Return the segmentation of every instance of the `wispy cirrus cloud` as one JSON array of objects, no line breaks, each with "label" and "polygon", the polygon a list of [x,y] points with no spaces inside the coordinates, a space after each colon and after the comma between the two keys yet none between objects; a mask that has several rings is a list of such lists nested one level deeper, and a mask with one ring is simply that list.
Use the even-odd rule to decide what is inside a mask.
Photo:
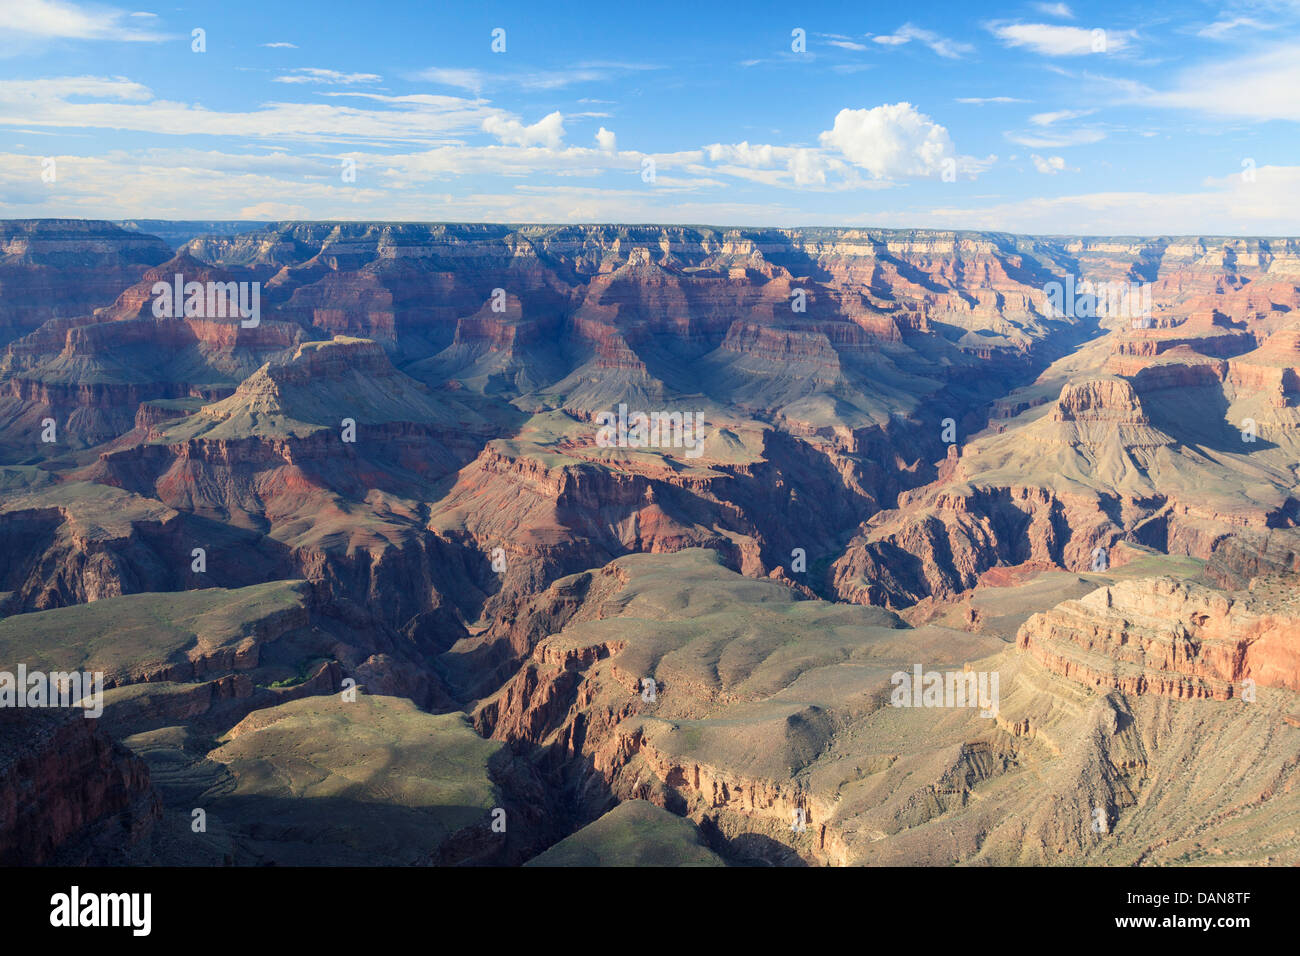
[{"label": "wispy cirrus cloud", "polygon": [[1066,3],[1060,2],[1037,2],[1030,5],[1035,9],[1041,13],[1048,16],[1053,16],[1064,19],[1074,19],[1075,15],[1071,9]]},{"label": "wispy cirrus cloud", "polygon": [[1132,80],[1112,79],[1100,81],[1113,92],[1117,91],[1130,102],[1148,106],[1192,111],[1215,117],[1233,117],[1256,121],[1281,120],[1300,121],[1300,98],[1294,94],[1300,87],[1300,42],[1288,42],[1227,59],[1199,64],[1178,74],[1167,88],[1159,89]]},{"label": "wispy cirrus cloud", "polygon": [[511,117],[513,113],[460,97],[424,94],[397,96],[355,91],[321,92],[321,97],[353,99],[370,105],[364,107],[331,103],[269,102],[251,110],[222,111],[156,97],[147,86],[122,78],[82,76],[29,80],[0,80],[0,125],[42,129],[90,129],[123,130],[168,135],[204,135],[304,142],[395,142],[436,143],[457,135],[481,130],[483,121],[490,116]]},{"label": "wispy cirrus cloud", "polygon": [[1028,103],[1033,101],[1020,98],[1007,96],[996,96],[992,97],[960,97],[954,101],[965,104],[978,105],[991,104]]},{"label": "wispy cirrus cloud", "polygon": [[370,73],[346,73],[330,69],[303,67],[292,70],[288,73],[274,78],[274,82],[292,84],[313,84],[336,85],[371,84],[381,82],[382,76]]},{"label": "wispy cirrus cloud", "polygon": [[1202,28],[1197,31],[1197,36],[1214,39],[1223,39],[1231,34],[1256,30],[1266,30],[1269,26],[1251,17],[1235,17],[1231,19],[1221,19]]},{"label": "wispy cirrus cloud", "polygon": [[1096,109],[1070,109],[1040,112],[1030,116],[1028,120],[1033,130],[1008,132],[1004,135],[1011,141],[1031,148],[1050,149],[1092,144],[1105,139],[1107,135],[1105,131],[1094,127],[1061,128],[1056,124],[1065,123],[1094,114]]},{"label": "wispy cirrus cloud", "polygon": [[104,40],[130,42],[157,42],[167,39],[166,35],[148,28],[144,23],[154,18],[152,14],[136,15],[113,7],[81,5],[63,0],[13,0],[0,5],[0,35],[10,39],[47,40]]},{"label": "wispy cirrus cloud", "polygon": [[620,75],[637,72],[657,70],[663,68],[654,64],[589,61],[569,68],[557,70],[523,69],[511,72],[486,71],[473,68],[430,67],[411,74],[410,79],[479,92],[484,90],[506,88],[537,91],[555,90],[577,84],[606,82]]},{"label": "wispy cirrus cloud", "polygon": [[1062,121],[1066,121],[1090,115],[1096,112],[1095,108],[1082,110],[1064,110],[1038,113],[1030,116],[1029,120],[1031,124],[1038,126],[1048,126]]},{"label": "wispy cirrus cloud", "polygon": [[1009,141],[1031,148],[1042,149],[1055,149],[1096,143],[1108,138],[1105,131],[1094,128],[1081,128],[1070,130],[1012,131],[1004,134]]},{"label": "wispy cirrus cloud", "polygon": [[915,41],[925,45],[941,57],[956,59],[973,52],[974,47],[968,44],[946,38],[934,32],[917,26],[909,22],[902,25],[893,34],[879,35],[870,38],[874,43],[886,46],[900,46]]},{"label": "wispy cirrus cloud", "polygon": [[1300,220],[1300,166],[1259,166],[1254,181],[1245,182],[1239,172],[1204,179],[1197,188],[1165,193],[1134,191],[1094,192],[1055,197],[1033,197],[985,206],[940,206],[920,212],[884,214],[872,213],[872,223],[943,228],[993,229],[1029,234],[1126,235],[1293,235],[1295,222]]},{"label": "wispy cirrus cloud", "polygon": [[867,45],[852,37],[841,34],[832,34],[820,33],[815,35],[818,39],[823,41],[829,45],[852,51],[864,51],[868,49]]},{"label": "wispy cirrus cloud", "polygon": [[488,81],[488,74],[483,71],[475,69],[441,68],[433,67],[419,72],[412,78],[444,86],[449,86],[472,91],[476,93],[482,90]]}]

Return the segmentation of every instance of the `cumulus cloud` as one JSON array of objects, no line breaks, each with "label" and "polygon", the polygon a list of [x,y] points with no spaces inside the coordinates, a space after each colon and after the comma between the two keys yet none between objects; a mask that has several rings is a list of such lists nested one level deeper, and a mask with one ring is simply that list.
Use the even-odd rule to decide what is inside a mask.
[{"label": "cumulus cloud", "polygon": [[704,148],[710,162],[722,162],[733,163],[752,168],[772,168],[776,162],[778,147],[767,144],[758,144],[752,145],[746,141],[736,144],[727,144],[715,143]]},{"label": "cumulus cloud", "polygon": [[1030,157],[1036,169],[1039,173],[1052,175],[1064,171],[1066,167],[1064,158],[1059,156],[1043,157],[1035,154]]},{"label": "cumulus cloud", "polygon": [[941,171],[945,160],[957,158],[948,130],[906,102],[866,109],[843,109],[837,114],[832,129],[819,134],[823,146],[837,151],[853,164],[867,171],[877,179],[928,176]]},{"label": "cumulus cloud", "polygon": [[787,161],[787,167],[796,186],[823,185],[827,182],[827,174],[834,164],[829,163],[819,151],[806,148],[796,149]]},{"label": "cumulus cloud", "polygon": [[1107,30],[1036,23],[994,23],[986,26],[1006,47],[1025,48],[1047,56],[1078,56],[1101,52],[1112,53],[1128,48],[1136,37],[1132,31]]},{"label": "cumulus cloud", "polygon": [[779,146],[767,144],[751,144],[746,141],[735,144],[716,143],[705,147],[704,152],[710,162],[718,164],[717,171],[771,185],[824,186],[828,180],[828,173],[843,171],[848,168],[843,161],[826,156],[822,150],[803,147]]},{"label": "cumulus cloud", "polygon": [[598,130],[595,137],[599,148],[604,151],[613,153],[616,149],[616,137],[615,133],[601,126]]},{"label": "cumulus cloud", "polygon": [[517,146],[544,146],[551,149],[559,149],[565,134],[563,123],[564,119],[562,112],[554,111],[532,125],[524,125],[519,120],[498,115],[489,116],[483,122],[482,128],[486,132],[498,138],[503,144]]}]

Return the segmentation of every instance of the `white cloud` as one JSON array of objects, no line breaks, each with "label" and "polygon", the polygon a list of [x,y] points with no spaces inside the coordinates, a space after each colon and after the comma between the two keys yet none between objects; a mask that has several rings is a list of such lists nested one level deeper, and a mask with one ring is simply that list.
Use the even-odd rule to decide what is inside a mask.
[{"label": "white cloud", "polygon": [[1038,130],[1026,132],[1007,132],[1005,135],[1008,140],[1027,147],[1042,149],[1052,149],[1091,144],[1106,139],[1106,133],[1100,130],[1088,128],[1071,130]]},{"label": "white cloud", "polygon": [[163,35],[143,30],[126,22],[130,15],[125,11],[103,6],[82,6],[63,0],[7,0],[0,8],[0,35],[8,35],[7,40],[23,37],[44,40],[66,39],[85,40],[111,40],[131,42],[157,42],[167,38]]},{"label": "white cloud", "polygon": [[481,129],[485,118],[508,116],[502,111],[465,98],[435,95],[386,96],[381,94],[337,91],[320,94],[332,98],[349,98],[383,105],[377,110],[321,103],[268,103],[255,110],[226,112],[155,98],[149,88],[122,78],[84,77],[58,77],[34,81],[0,80],[0,125],[49,129],[81,128],[123,130],[171,135],[207,135],[314,142],[395,142],[428,143],[446,142],[447,136]]},{"label": "white cloud", "polygon": [[837,115],[832,129],[819,134],[823,146],[837,151],[850,162],[866,170],[877,179],[928,176],[940,171],[946,159],[957,159],[948,130],[914,108],[910,103],[901,102],[868,109],[842,109]]},{"label": "white cloud", "polygon": [[753,168],[771,168],[776,164],[779,147],[766,144],[752,145],[745,141],[738,144],[725,144],[717,143],[704,147],[710,162],[724,162],[737,164]]},{"label": "white cloud", "polygon": [[333,85],[372,84],[382,81],[382,76],[368,73],[345,73],[335,70],[315,68],[296,68],[289,73],[276,77],[274,82],[296,84],[326,84]]},{"label": "white cloud", "polygon": [[270,48],[277,48],[298,49],[297,45],[286,41],[277,41],[262,44],[263,47]]},{"label": "white cloud", "polygon": [[1036,2],[1031,5],[1040,12],[1046,15],[1067,19],[1074,19],[1075,15],[1068,5],[1062,2],[1053,3],[1047,2]]},{"label": "white cloud", "polygon": [[310,213],[306,206],[273,202],[263,202],[241,208],[237,217],[241,219],[282,221],[291,220],[306,220],[311,218]]},{"label": "white cloud", "polygon": [[903,45],[914,40],[923,44],[940,56],[947,58],[958,58],[974,49],[971,45],[948,39],[936,33],[916,26],[910,23],[906,23],[891,35],[880,35],[872,38],[874,43],[890,46]]},{"label": "white cloud", "polygon": [[[638,184],[639,154],[607,154],[595,149],[493,147],[446,147],[404,156],[357,154],[360,173],[355,184],[341,184],[335,155],[319,157],[315,174],[304,174],[306,159],[184,150],[118,151],[99,157],[58,156],[59,181],[50,187],[39,183],[40,157],[0,153],[0,201],[20,216],[126,219],[142,218],[423,220],[446,219],[507,222],[604,221],[676,223],[709,222],[759,226],[838,225],[855,222],[883,226],[985,229],[1035,234],[1122,235],[1293,235],[1300,216],[1300,167],[1259,166],[1254,182],[1244,182],[1238,169],[1204,181],[1199,189],[1169,194],[1134,192],[1092,193],[995,204],[886,210],[870,208],[855,216],[842,207],[816,213],[803,204],[695,201],[691,196],[717,181],[661,175],[654,190]],[[443,174],[514,168],[521,170],[589,166],[624,172],[635,187],[621,188],[520,183],[508,188],[474,186],[455,195],[428,185]],[[660,171],[705,160],[704,150],[656,156]],[[780,170],[754,170],[755,175],[788,175]]]},{"label": "white cloud", "polygon": [[1266,25],[1254,19],[1247,17],[1236,17],[1230,20],[1223,20],[1217,21],[1197,31],[1198,36],[1214,39],[1220,39],[1233,32],[1243,28],[1250,30],[1268,29]]},{"label": "white cloud", "polygon": [[486,78],[483,72],[475,69],[437,68],[429,68],[416,74],[416,79],[478,92],[484,87]]},{"label": "white cloud", "polygon": [[704,148],[709,161],[720,165],[714,171],[773,186],[826,186],[829,173],[845,173],[850,168],[841,160],[828,156],[821,150],[802,147],[778,146],[767,144],[751,144],[746,141],[736,144],[715,143]]},{"label": "white cloud", "polygon": [[483,122],[482,127],[485,132],[495,136],[504,144],[524,147],[538,145],[558,150],[566,133],[563,126],[564,117],[560,111],[554,111],[532,125],[526,126],[516,119],[495,115],[487,117]]},{"label": "white cloud", "polygon": [[833,39],[827,41],[829,45],[835,46],[841,48],[854,51],[862,51],[867,49],[866,45],[855,41],[839,39]]},{"label": "white cloud", "polygon": [[58,77],[36,80],[0,80],[0,105],[23,104],[34,109],[72,97],[85,98],[142,101],[153,99],[148,87],[121,77],[78,76],[74,77]]},{"label": "white cloud", "polygon": [[[327,180],[307,181],[297,174],[297,166],[291,163],[278,170],[262,162],[271,158],[207,154],[186,150],[133,153],[114,151],[99,157],[57,156],[58,182],[46,188],[43,196],[29,198],[24,212],[39,216],[71,216],[81,218],[233,218],[274,196],[283,204],[314,210],[315,217],[361,215],[364,208],[379,212],[375,204],[385,201],[388,193],[356,184],[346,187],[340,183],[335,163]],[[21,185],[32,176],[31,165],[40,166],[36,157],[0,156],[0,194],[8,204],[22,200]]]},{"label": "white cloud", "polygon": [[1131,31],[1107,30],[1035,23],[995,23],[986,26],[1005,46],[1028,49],[1047,56],[1076,56],[1097,53],[1112,53],[1128,48],[1137,36]]},{"label": "white cloud", "polygon": [[1300,98],[1294,92],[1300,88],[1300,43],[1292,42],[1232,59],[1198,65],[1181,73],[1172,89],[1159,91],[1138,84],[1111,80],[1112,86],[1127,93],[1129,99],[1149,106],[1191,110],[1213,116],[1240,117],[1258,121],[1278,119],[1300,121]]},{"label": "white cloud", "polygon": [[1089,115],[1096,111],[1092,109],[1086,110],[1065,110],[1035,114],[1030,117],[1030,122],[1035,125],[1042,126],[1048,126],[1060,121],[1073,119]]},{"label": "white cloud", "polygon": [[595,138],[599,148],[603,151],[612,153],[616,151],[616,136],[614,132],[608,130],[603,126],[598,129]]},{"label": "white cloud", "polygon": [[412,74],[413,79],[437,83],[477,91],[487,88],[501,88],[508,87],[527,90],[553,90],[581,83],[599,83],[606,82],[621,74],[632,72],[656,70],[661,68],[651,64],[592,61],[561,70],[523,70],[510,73],[469,69],[431,67]]},{"label": "white cloud", "polygon": [[1300,166],[1257,168],[1255,182],[1243,182],[1240,171],[1205,180],[1200,190],[1177,193],[1116,192],[1029,199],[983,207],[938,207],[919,212],[872,213],[871,224],[942,228],[987,229],[1027,234],[1216,236],[1225,235],[1262,236],[1294,236],[1296,222],[1300,220]]},{"label": "white cloud", "polygon": [[1059,156],[1045,157],[1034,154],[1031,159],[1037,171],[1043,174],[1055,174],[1064,171],[1066,167],[1064,158]]},{"label": "white cloud", "polygon": [[827,173],[839,164],[830,164],[819,151],[802,147],[794,151],[787,161],[787,167],[796,186],[825,185],[827,181]]}]

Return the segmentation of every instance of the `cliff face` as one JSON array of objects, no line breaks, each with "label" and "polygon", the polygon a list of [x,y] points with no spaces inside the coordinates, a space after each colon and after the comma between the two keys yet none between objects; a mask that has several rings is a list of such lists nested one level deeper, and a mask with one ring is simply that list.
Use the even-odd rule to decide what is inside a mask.
[{"label": "cliff face", "polygon": [[[1072,240],[942,231],[748,230],[639,226],[520,227],[299,223],[201,238],[146,269],[96,316],[56,317],[7,348],[0,435],[16,455],[36,447],[46,419],[54,417],[62,443],[100,447],[100,461],[78,474],[251,530],[301,528],[304,515],[366,512],[385,539],[419,540],[419,521],[396,521],[391,503],[364,500],[376,490],[410,499],[461,468],[450,494],[430,507],[431,527],[464,558],[502,546],[517,554],[502,589],[502,608],[564,574],[629,551],[714,546],[747,573],[768,575],[791,564],[796,548],[834,570],[797,581],[819,592],[898,606],[966,591],[984,570],[1006,562],[1078,567],[1118,539],[1204,557],[1222,549],[1227,533],[1276,526],[1286,512],[1274,479],[1247,482],[1273,496],[1252,509],[1198,501],[1178,488],[1214,470],[1180,444],[1159,397],[1181,388],[1218,391],[1261,436],[1276,442],[1297,377],[1287,315],[1296,293],[1293,242],[1257,240],[1119,238]],[[715,438],[704,468],[591,454],[588,421],[624,400],[638,407],[708,407]],[[213,318],[154,319],[151,285],[178,273],[193,281],[261,283],[265,317],[256,329]],[[1152,284],[1153,328],[1055,314],[1045,288],[1064,277]],[[569,416],[553,439],[485,449],[491,437],[527,434],[518,411]],[[1032,382],[1045,363],[1106,328],[1106,370],[1057,363]],[[334,447],[327,432],[355,419],[361,443]],[[308,339],[337,333],[369,336],[322,349]],[[125,250],[141,246],[141,235],[108,231]],[[333,562],[312,540],[304,566]],[[995,415],[1002,441],[974,436]],[[272,533],[294,550],[311,535]],[[1035,415],[1049,400],[1041,387],[1058,395],[1046,422]],[[840,536],[865,520],[856,539],[844,549]]]},{"label": "cliff face", "polygon": [[[1296,620],[1276,589],[1245,600],[1163,578],[1131,579],[1028,619],[1017,651],[994,639],[925,624],[910,628],[877,611],[798,600],[782,586],[745,580],[691,552],[620,559],[598,573],[563,579],[527,609],[538,627],[518,637],[533,649],[517,674],[473,711],[480,733],[512,744],[579,816],[571,825],[599,817],[613,801],[646,800],[697,822],[715,850],[734,862],[910,865],[1170,862],[1188,851],[1198,860],[1289,859],[1294,824],[1278,821],[1295,803],[1294,717],[1300,661],[1295,655]],[[1000,677],[995,714],[953,704],[919,708],[891,706],[891,673],[920,659],[926,670]],[[1246,700],[1214,692],[1249,676],[1258,683]],[[1251,735],[1249,753],[1233,752],[1243,735]]]},{"label": "cliff face", "polygon": [[[1096,548],[1112,545],[1123,534],[1114,517],[1129,514],[1147,517],[1160,512],[1165,503],[1151,490],[1134,488],[1126,502],[1118,481],[1103,490],[1096,481],[1062,481],[1076,475],[1098,475],[1106,466],[1122,477],[1159,452],[1170,439],[1152,426],[1131,383],[1122,379],[1095,379],[1065,384],[1055,402],[1025,432],[994,439],[971,455],[951,456],[937,483],[899,496],[897,509],[877,517],[833,567],[836,592],[850,600],[905,608],[928,596],[949,597],[975,586],[981,573],[1001,564],[1088,569]],[[1014,476],[1004,465],[1018,458]]]},{"label": "cliff face", "polygon": [[309,336],[299,326],[271,320],[246,329],[232,309],[226,316],[155,317],[152,306],[154,282],[162,280],[170,284],[177,273],[188,281],[236,281],[234,276],[180,255],[146,272],[142,280],[123,291],[112,305],[91,315],[50,319],[30,333],[9,343],[0,359],[5,381],[0,410],[7,420],[0,430],[18,442],[34,444],[46,418],[53,418],[64,440],[91,446],[112,440],[128,431],[141,405],[147,401],[223,397],[267,360],[286,355]]},{"label": "cliff face", "polygon": [[1300,616],[1291,600],[1267,611],[1251,608],[1249,600],[1233,599],[1218,592],[1164,578],[1125,581],[1030,618],[1017,634],[1017,646],[1050,669],[1075,681],[1132,694],[1159,694],[1182,699],[1203,698],[1226,700],[1242,696],[1244,682],[1300,692]]},{"label": "cliff face", "polygon": [[1293,393],[1298,379],[1293,322],[1281,309],[1233,321],[1216,311],[1174,320],[1166,329],[1116,329],[1075,358],[1060,360],[1034,383],[1001,401],[997,422],[967,443],[955,443],[934,484],[900,494],[896,508],[871,519],[832,568],[835,592],[848,599],[905,608],[927,598],[947,599],[976,586],[980,574],[1004,563],[1087,571],[1098,553],[1124,542],[1236,567],[1239,581],[1249,576],[1244,549],[1291,547],[1283,542],[1294,536],[1294,488],[1286,462],[1298,449]]},{"label": "cliff face", "polygon": [[147,837],[162,812],[158,798],[151,787],[149,772],[143,761],[108,736],[93,719],[86,719],[80,710],[18,710],[0,709],[0,864],[11,866],[51,863],[105,865],[122,861],[133,844]]},{"label": "cliff face", "polygon": [[108,223],[78,220],[7,220],[0,223],[0,321],[0,340],[9,340],[32,330],[50,318],[87,315],[97,308],[109,305],[124,287],[136,281],[146,269],[171,258],[171,250],[156,237],[127,231]]}]

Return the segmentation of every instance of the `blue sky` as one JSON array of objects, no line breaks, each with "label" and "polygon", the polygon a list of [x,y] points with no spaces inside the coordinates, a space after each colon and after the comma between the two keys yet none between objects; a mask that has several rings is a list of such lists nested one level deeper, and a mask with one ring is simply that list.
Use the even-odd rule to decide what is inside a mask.
[{"label": "blue sky", "polygon": [[[1300,234],[1300,3],[1122,3],[728,4],[682,3],[449,5],[427,2],[225,2],[156,7],[81,3],[77,0],[5,0],[0,11],[0,217],[337,219],[667,222],[754,226],[826,225],[988,229],[1055,234]],[[504,30],[504,52],[492,50],[496,29]]]}]

